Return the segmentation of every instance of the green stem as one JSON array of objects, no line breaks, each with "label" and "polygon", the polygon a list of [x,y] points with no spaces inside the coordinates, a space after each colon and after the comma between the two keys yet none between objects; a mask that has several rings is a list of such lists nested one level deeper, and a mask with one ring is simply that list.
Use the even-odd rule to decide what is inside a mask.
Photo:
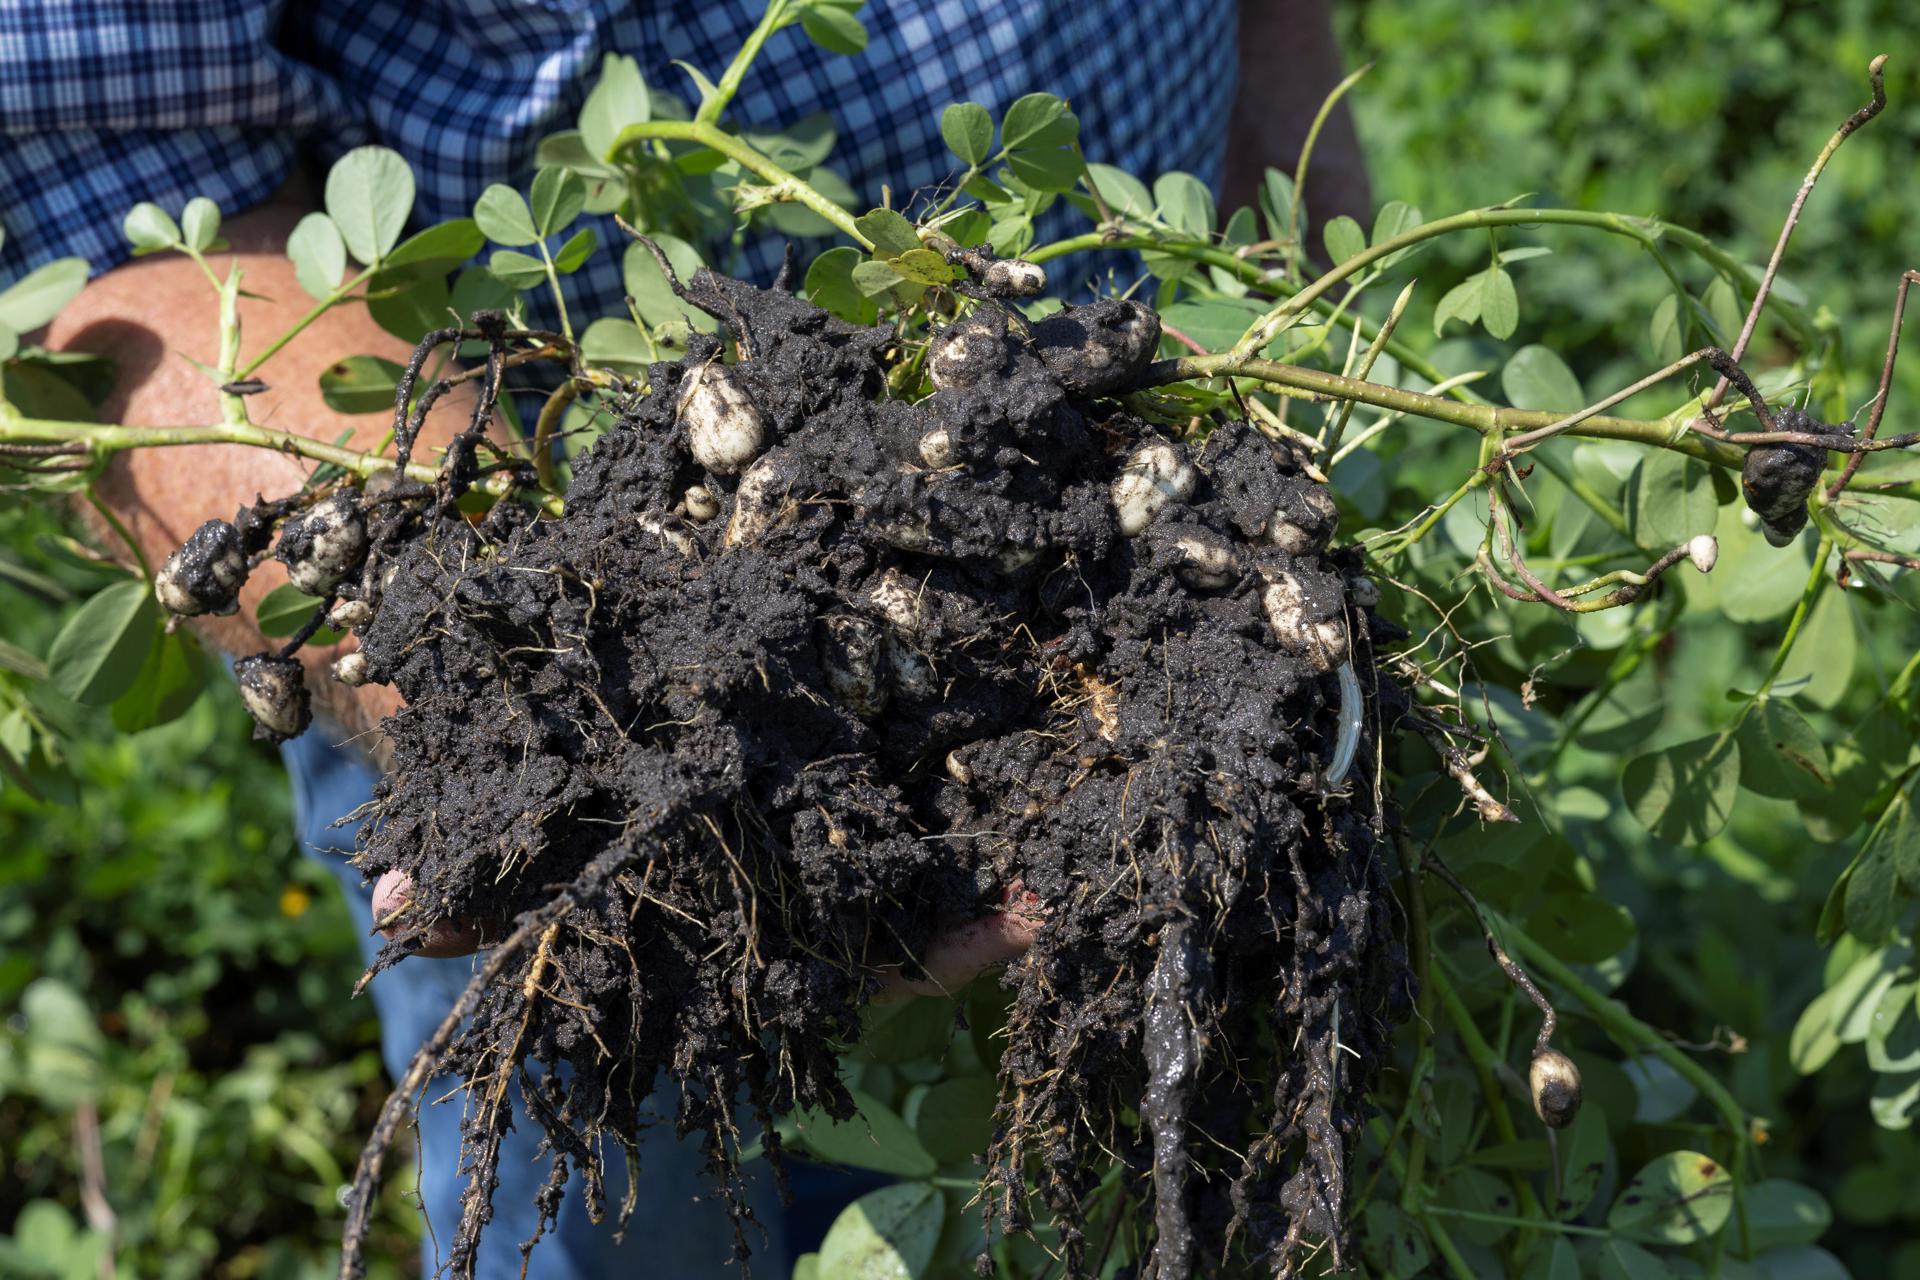
[{"label": "green stem", "polygon": [[725,108],[735,95],[747,72],[771,34],[784,24],[789,7],[788,0],[769,0],[766,11],[735,54],[713,91],[699,107],[694,118],[696,123],[717,124]]},{"label": "green stem", "polygon": [[1834,545],[1831,537],[1823,532],[1816,548],[1808,579],[1767,672],[1752,698],[1745,701],[1733,720],[1722,730],[1715,743],[1716,751],[1734,736],[1752,710],[1767,696],[1782,670],[1811,610],[1827,583],[1826,565]]},{"label": "green stem", "polygon": [[[1519,1135],[1498,1082],[1496,1067],[1500,1060],[1482,1034],[1454,987],[1436,967],[1431,979],[1453,1025],[1479,1083],[1494,1130],[1503,1143],[1518,1141]],[[1510,1184],[1529,1226],[1538,1225],[1546,1216],[1527,1181],[1516,1171],[1509,1171]]]},{"label": "green stem", "polygon": [[1345,77],[1327,94],[1312,121],[1301,148],[1295,171],[1287,225],[1292,229],[1292,243],[1288,255],[1293,271],[1297,273],[1299,265],[1304,256],[1304,246],[1299,233],[1304,192],[1311,158],[1320,132],[1338,101],[1362,78],[1371,70],[1374,64],[1369,61]]},{"label": "green stem", "polygon": [[129,550],[143,579],[151,582],[152,576],[150,565],[141,547],[124,524],[110,508],[101,500],[90,486],[86,493],[87,499],[109,527]]},{"label": "green stem", "polygon": [[556,306],[562,334],[569,343],[573,343],[573,334],[563,293],[555,266],[544,239],[535,241],[545,266],[546,275]]},{"label": "green stem", "polygon": [[243,379],[249,377],[265,363],[329,310],[348,298],[353,290],[367,280],[373,273],[373,268],[368,267],[336,289],[332,294],[317,303],[290,327],[243,367],[236,371],[236,378]]},{"label": "green stem", "polygon": [[871,251],[874,244],[857,229],[852,215],[800,178],[780,166],[741,139],[704,120],[686,121],[661,120],[632,124],[622,130],[614,145],[615,156],[635,143],[648,140],[685,141],[704,146],[733,160],[771,185],[773,198],[799,203],[828,221],[862,248]]},{"label": "green stem", "polygon": [[[199,426],[132,427],[30,418],[0,420],[0,443],[77,443],[87,445],[98,462],[118,452],[136,448],[212,444],[236,444],[275,450],[335,466],[362,477],[393,469],[393,460],[371,451],[356,451],[309,438],[248,423],[233,423]],[[504,496],[515,488],[509,475],[502,473],[483,478],[473,489],[494,496]],[[407,468],[408,478],[432,483],[439,473],[431,466],[416,462]],[[540,504],[548,515],[559,515],[564,507],[558,495],[544,495]]]},{"label": "green stem", "polygon": [[[1695,253],[1721,273],[1757,289],[1758,283],[1752,272],[1698,233],[1660,221],[1586,210],[1489,208],[1469,211],[1430,222],[1378,243],[1342,263],[1254,322],[1234,350],[1247,355],[1265,346],[1284,321],[1305,309],[1337,284],[1383,258],[1427,240],[1461,230],[1507,226],[1562,225],[1582,226],[1628,237],[1648,247],[1665,238]],[[1777,302],[1778,309],[1804,342],[1814,342],[1814,329],[1802,310]]]},{"label": "green stem", "polygon": [[1607,1229],[1547,1220],[1538,1220],[1435,1205],[1428,1208],[1427,1212],[1432,1215],[1485,1224],[1536,1229],[1565,1234],[1605,1238],[1614,1234]]}]

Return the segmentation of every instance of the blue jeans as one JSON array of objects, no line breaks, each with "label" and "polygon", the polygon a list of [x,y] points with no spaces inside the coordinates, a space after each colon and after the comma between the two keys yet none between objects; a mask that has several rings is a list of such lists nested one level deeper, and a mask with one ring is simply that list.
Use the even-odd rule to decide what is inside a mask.
[{"label": "blue jeans", "polygon": [[[616,1240],[609,1222],[597,1226],[588,1219],[579,1174],[569,1182],[557,1223],[533,1253],[530,1274],[544,1280],[598,1280],[638,1274],[669,1280],[734,1280],[740,1271],[731,1261],[733,1230],[724,1206],[704,1174],[698,1136],[677,1142],[670,1126],[673,1094],[660,1089],[650,1102],[664,1122],[640,1134],[640,1195],[623,1239]],[[281,747],[294,787],[296,831],[304,849],[338,876],[370,960],[380,941],[371,935],[371,893],[348,862],[358,824],[336,827],[333,822],[371,799],[376,773],[354,753],[329,746],[338,731],[320,724]],[[383,1057],[393,1079],[402,1077],[419,1045],[436,1030],[474,970],[474,960],[410,958],[376,978],[370,989],[381,1024]],[[459,1219],[461,1098],[453,1078],[430,1082],[419,1118],[419,1192],[428,1229],[423,1245],[422,1275],[434,1276]],[[534,1195],[544,1183],[548,1163],[535,1157],[540,1128],[524,1116],[516,1096],[514,1126],[501,1148],[493,1220],[483,1233],[475,1274],[478,1280],[515,1280],[521,1273],[520,1243],[534,1234]],[[782,1274],[794,1253],[788,1249],[789,1225],[763,1162],[752,1166],[748,1199],[767,1234],[764,1244],[747,1233],[762,1273]],[[795,1190],[809,1205],[803,1247],[816,1247],[827,1222],[844,1202],[868,1188],[865,1180],[819,1170]],[[626,1192],[625,1161],[614,1154],[606,1175],[609,1204],[616,1207]]]}]

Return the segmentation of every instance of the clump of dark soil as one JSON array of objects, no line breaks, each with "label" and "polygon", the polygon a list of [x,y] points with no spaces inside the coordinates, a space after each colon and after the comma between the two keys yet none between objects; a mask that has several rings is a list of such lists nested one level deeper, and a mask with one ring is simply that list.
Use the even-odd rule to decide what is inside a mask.
[{"label": "clump of dark soil", "polygon": [[[656,364],[614,428],[583,456],[557,520],[507,501],[477,521],[461,515],[449,487],[368,501],[370,560],[343,592],[373,609],[359,636],[369,678],[396,685],[408,705],[387,724],[395,755],[357,860],[367,874],[410,873],[418,905],[382,962],[398,960],[435,919],[478,920],[497,943],[434,1065],[468,1077],[465,1132],[475,1185],[451,1246],[453,1274],[466,1274],[483,1227],[511,1087],[545,1131],[556,1189],[577,1166],[598,1194],[600,1144],[628,1142],[644,1099],[665,1078],[681,1083],[679,1128],[705,1135],[712,1176],[734,1202],[735,1156],[757,1130],[779,1162],[775,1116],[801,1106],[851,1113],[836,1065],[885,966],[917,967],[939,930],[999,908],[1016,881],[1046,904],[1039,942],[1004,977],[1013,997],[988,1177],[988,1212],[1019,1228],[1036,1195],[1063,1231],[1069,1276],[1096,1263],[1082,1235],[1099,1169],[1116,1153],[1135,1170],[1122,1184],[1157,1228],[1150,1276],[1286,1269],[1318,1239],[1343,1247],[1348,1162],[1408,979],[1392,929],[1383,805],[1373,764],[1381,695],[1371,656],[1378,620],[1348,601],[1352,557],[1326,550],[1335,510],[1288,452],[1238,420],[1155,427],[1108,398],[1135,382],[1157,345],[1158,319],[1136,303],[1108,300],[1030,325],[990,303],[934,338],[928,357],[937,391],[914,404],[887,394],[886,369],[905,355],[889,328],[856,329],[801,300],[701,272],[687,289],[732,340],[698,339],[683,362]],[[524,1060],[570,1068],[532,1075]]]}]

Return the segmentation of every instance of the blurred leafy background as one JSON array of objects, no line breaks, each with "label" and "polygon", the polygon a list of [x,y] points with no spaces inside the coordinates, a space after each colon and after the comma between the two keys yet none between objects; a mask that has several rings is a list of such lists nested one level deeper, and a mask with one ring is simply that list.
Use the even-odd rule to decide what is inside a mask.
[{"label": "blurred leafy background", "polygon": [[[1920,1155],[1907,1129],[1920,1088],[1913,1051],[1886,1033],[1916,1025],[1910,896],[1897,878],[1884,884],[1884,918],[1822,917],[1832,885],[1884,813],[1904,832],[1918,709],[1900,673],[1916,649],[1912,588],[1892,578],[1824,598],[1781,686],[1819,739],[1837,785],[1812,796],[1779,779],[1748,778],[1728,827],[1695,848],[1661,841],[1625,811],[1619,779],[1625,759],[1723,726],[1764,669],[1808,571],[1805,547],[1769,556],[1720,492],[1721,568],[1648,606],[1580,621],[1482,599],[1460,621],[1493,642],[1479,653],[1532,822],[1492,839],[1455,821],[1438,846],[1488,903],[1543,925],[1575,905],[1589,917],[1561,957],[1704,1060],[1749,1113],[1778,1233],[1766,1280],[1920,1276]],[[34,710],[75,721],[67,770],[36,768],[37,801],[8,779],[0,801],[0,1274],[93,1278],[110,1231],[123,1275],[326,1275],[341,1221],[337,1196],[384,1089],[370,1008],[344,1000],[359,964],[333,880],[295,850],[278,758],[247,740],[247,721],[224,686],[177,722],[120,738],[102,715],[40,701]],[[1348,61],[1376,63],[1352,96],[1378,202],[1405,200],[1432,216],[1536,192],[1539,203],[1656,216],[1708,233],[1746,262],[1763,262],[1810,157],[1862,98],[1868,57],[1893,52],[1889,111],[1842,150],[1814,196],[1787,261],[1783,290],[1844,346],[1824,396],[1855,407],[1870,395],[1898,271],[1920,264],[1912,233],[1920,84],[1906,58],[1914,19],[1898,2],[1558,5],[1380,0],[1336,6]],[[1522,321],[1512,343],[1550,346],[1588,393],[1608,392],[1703,338],[1658,321],[1674,286],[1632,242],[1574,233],[1524,237],[1557,251],[1517,267]],[[1590,1199],[1662,1153],[1708,1143],[1693,1088],[1647,1056],[1605,1061],[1604,1038],[1576,1015],[1571,1033],[1598,1117],[1566,1140],[1599,1154]],[[104,580],[42,511],[0,512],[0,639],[40,656],[82,596]],[[1417,510],[1474,465],[1473,437],[1415,422],[1386,434],[1336,472],[1350,531]],[[1458,1048],[1443,1040],[1430,1106],[1441,1202],[1469,1212],[1495,1207],[1504,1171],[1538,1167],[1531,1147],[1486,1141],[1479,1085]],[[1434,901],[1448,940],[1437,958],[1467,1012],[1507,1052],[1532,1030],[1450,904]],[[1467,506],[1408,570],[1409,585],[1442,594],[1478,540]],[[1486,263],[1485,244],[1468,235],[1432,244],[1415,263],[1426,305]],[[415,1231],[403,1185],[389,1185],[378,1250],[395,1276],[410,1271]],[[1419,341],[1445,371],[1501,367],[1508,348],[1458,333]],[[1554,521],[1552,485],[1540,482],[1541,534],[1558,552],[1579,552],[1580,528]],[[883,1104],[923,1082],[879,1057],[863,1082]],[[1895,393],[1892,431],[1920,397],[1920,361],[1909,360]],[[1405,1229],[1384,1192],[1364,1221],[1379,1242]],[[1687,1275],[1623,1252],[1600,1274]],[[1620,488],[1619,457],[1593,449],[1577,465]],[[1795,352],[1764,328],[1754,365],[1787,365]],[[1387,598],[1419,630],[1433,622],[1407,594]],[[1483,1224],[1466,1246],[1491,1249],[1500,1234]],[[1543,669],[1542,696],[1530,704],[1517,691]],[[1374,1249],[1379,1274],[1410,1274]]]}]

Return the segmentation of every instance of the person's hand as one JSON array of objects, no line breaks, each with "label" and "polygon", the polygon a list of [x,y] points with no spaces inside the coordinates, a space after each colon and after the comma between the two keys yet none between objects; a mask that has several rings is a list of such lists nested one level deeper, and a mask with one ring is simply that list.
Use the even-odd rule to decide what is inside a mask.
[{"label": "person's hand", "polygon": [[[949,994],[960,990],[982,972],[1020,957],[1032,944],[1045,920],[1039,899],[1016,880],[1007,890],[1003,908],[951,929],[936,938],[924,960],[925,978],[907,980],[895,965],[887,967],[874,1002],[886,1002],[921,995]],[[382,935],[391,939],[410,927],[411,881],[403,871],[391,870],[378,877],[373,894],[373,916]],[[444,918],[428,928],[415,954],[441,959],[468,954],[487,944],[478,925]]]}]

